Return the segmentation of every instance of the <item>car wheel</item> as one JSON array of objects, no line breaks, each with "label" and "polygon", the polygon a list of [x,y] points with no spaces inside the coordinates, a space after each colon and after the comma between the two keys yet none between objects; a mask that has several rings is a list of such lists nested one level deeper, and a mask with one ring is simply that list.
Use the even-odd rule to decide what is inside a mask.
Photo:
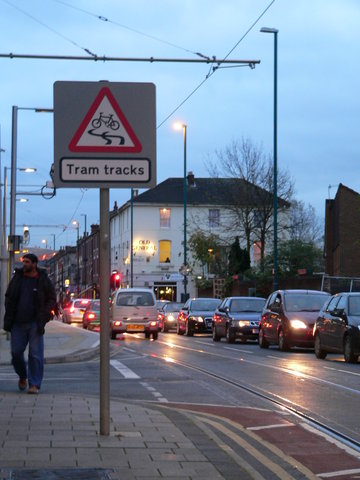
[{"label": "car wheel", "polygon": [[152,332],[152,337],[154,341],[158,339],[158,332],[157,331],[155,332],[156,331]]},{"label": "car wheel", "polygon": [[232,329],[228,326],[226,329],[226,342],[230,344],[235,343],[235,335]]},{"label": "car wheel", "polygon": [[216,328],[217,327],[213,326],[212,334],[212,338],[214,342],[217,342],[221,340],[221,336],[217,334],[216,329]]},{"label": "car wheel", "polygon": [[358,357],[358,356],[354,354],[352,342],[350,335],[345,338],[344,347],[344,359],[346,363],[357,363]]},{"label": "car wheel", "polygon": [[113,331],[111,331],[111,339],[114,340],[116,339],[117,333]]},{"label": "car wheel", "polygon": [[283,330],[281,329],[279,332],[278,339],[278,343],[280,351],[285,352],[289,350],[290,348],[287,341]]},{"label": "car wheel", "polygon": [[315,354],[316,358],[321,359],[325,359],[327,355],[327,353],[326,351],[322,349],[320,335],[318,334],[317,333],[315,337],[314,346]]},{"label": "car wheel", "polygon": [[189,321],[186,321],[185,330],[185,335],[188,336],[193,336],[193,332],[189,324]]},{"label": "car wheel", "polygon": [[262,329],[260,329],[259,332],[258,341],[260,348],[265,349],[269,347],[269,343],[268,342],[265,338],[264,333]]},{"label": "car wheel", "polygon": [[145,339],[150,339],[150,332],[146,331],[145,332]]},{"label": "car wheel", "polygon": [[176,330],[178,335],[182,335],[185,333],[180,329],[179,322],[177,325],[177,330]]}]

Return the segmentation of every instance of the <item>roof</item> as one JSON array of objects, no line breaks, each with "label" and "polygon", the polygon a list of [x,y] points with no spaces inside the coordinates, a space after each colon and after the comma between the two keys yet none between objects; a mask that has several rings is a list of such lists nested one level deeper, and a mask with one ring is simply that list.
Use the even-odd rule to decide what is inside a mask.
[{"label": "roof", "polygon": [[[264,195],[268,195],[270,203],[273,199],[272,192],[270,193],[242,179],[234,178],[194,178],[194,184],[188,184],[187,193],[187,205],[205,205],[224,206],[237,204],[238,205],[248,205],[248,197],[250,196],[253,200],[252,204],[256,206],[256,203],[262,204]],[[134,204],[166,204],[183,205],[184,201],[184,180],[182,176],[178,178],[169,178],[134,198]],[[289,203],[280,198],[277,201],[280,207],[290,207]]]}]

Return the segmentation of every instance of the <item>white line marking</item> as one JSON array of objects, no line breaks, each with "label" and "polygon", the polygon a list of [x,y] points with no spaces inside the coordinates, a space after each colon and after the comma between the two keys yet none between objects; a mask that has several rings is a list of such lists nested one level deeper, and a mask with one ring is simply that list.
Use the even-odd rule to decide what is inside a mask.
[{"label": "white line marking", "polygon": [[162,397],[162,394],[159,392],[154,391],[153,393],[152,391],[152,395],[156,397]]},{"label": "white line marking", "polygon": [[128,351],[134,353],[139,353],[135,350],[127,347],[123,347],[123,350]]},{"label": "white line marking", "polygon": [[343,443],[335,438],[332,437],[328,434],[306,423],[300,423],[300,424],[304,429],[316,434],[317,435],[322,437],[326,439],[328,442],[333,444],[350,455],[354,457],[359,458],[359,452],[356,450]]},{"label": "white line marking", "polygon": [[317,476],[324,478],[331,478],[339,476],[347,475],[351,475],[360,473],[360,469],[351,469],[349,470],[344,470],[335,472],[325,473],[318,473]]},{"label": "white line marking", "polygon": [[249,354],[253,354],[254,352],[242,349],[240,349],[233,347],[224,347],[224,349],[231,350],[238,352],[246,353]]},{"label": "white line marking", "polygon": [[122,375],[127,379],[137,379],[141,378],[138,375],[123,364],[117,360],[110,360],[110,364]]},{"label": "white line marking", "polygon": [[341,372],[346,373],[351,375],[360,376],[360,373],[350,372],[352,371],[347,371],[342,369],[338,369],[330,367],[324,366],[325,369],[332,370],[337,372]]},{"label": "white line marking", "polygon": [[276,424],[263,426],[251,427],[247,427],[247,430],[255,431],[260,430],[276,428],[291,427],[295,426],[295,424],[291,423],[287,423],[285,424]]},{"label": "white line marking", "polygon": [[208,346],[213,347],[216,345],[212,344],[207,344],[207,343],[203,341],[199,341],[195,340],[194,343],[197,343],[202,345],[203,346]]}]

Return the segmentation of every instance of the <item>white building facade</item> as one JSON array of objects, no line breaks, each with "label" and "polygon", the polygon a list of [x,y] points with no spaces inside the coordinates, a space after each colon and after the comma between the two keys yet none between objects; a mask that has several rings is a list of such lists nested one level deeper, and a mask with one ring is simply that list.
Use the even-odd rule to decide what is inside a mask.
[{"label": "white building facade", "polygon": [[[155,187],[137,196],[119,208],[114,208],[110,215],[111,271],[120,273],[122,287],[148,287],[153,289],[157,298],[178,301],[184,301],[184,277],[180,272],[184,262],[184,211],[183,178],[169,178]],[[232,220],[226,200],[227,193],[222,184],[224,179],[189,178],[187,190],[187,241],[193,232],[200,231],[218,235],[229,246],[238,234],[231,224]],[[187,278],[187,295],[192,297],[197,295],[195,277],[205,274],[202,267],[195,265],[187,242],[187,264],[192,266],[191,274]],[[221,189],[221,193],[213,191],[216,186]],[[131,238],[133,238],[133,251],[131,257]]]}]

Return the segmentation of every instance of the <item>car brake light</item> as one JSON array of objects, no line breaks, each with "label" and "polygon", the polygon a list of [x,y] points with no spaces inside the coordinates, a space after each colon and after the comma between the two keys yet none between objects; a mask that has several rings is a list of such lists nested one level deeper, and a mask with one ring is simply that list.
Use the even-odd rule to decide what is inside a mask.
[{"label": "car brake light", "polygon": [[155,321],[151,321],[150,324],[150,326],[157,326],[157,322]]},{"label": "car brake light", "polygon": [[82,304],[84,305],[85,303],[85,305],[89,303],[89,300],[82,300],[81,303]]},{"label": "car brake light", "polygon": [[114,326],[121,326],[121,321],[115,321],[114,324]]},{"label": "car brake light", "polygon": [[70,309],[70,313],[74,313],[75,309],[76,308],[72,307]]},{"label": "car brake light", "polygon": [[94,319],[95,318],[95,314],[93,313],[89,313],[88,316],[89,319]]},{"label": "car brake light", "polygon": [[159,312],[157,316],[158,320],[162,320],[164,317],[164,315],[160,313]]}]

